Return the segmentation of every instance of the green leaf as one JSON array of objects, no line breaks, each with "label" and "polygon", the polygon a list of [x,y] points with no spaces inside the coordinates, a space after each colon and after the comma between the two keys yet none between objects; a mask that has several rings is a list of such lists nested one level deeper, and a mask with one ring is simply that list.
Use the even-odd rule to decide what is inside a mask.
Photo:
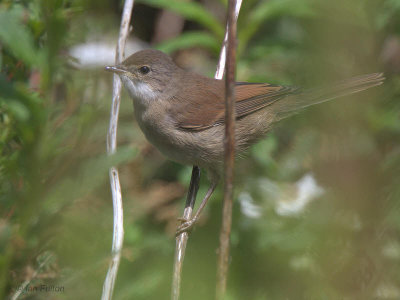
[{"label": "green leaf", "polygon": [[11,101],[17,101],[23,104],[28,108],[31,113],[37,113],[38,117],[42,115],[42,107],[43,99],[38,96],[37,93],[34,93],[30,90],[23,84],[15,84],[7,80],[7,79],[4,75],[0,74],[0,98],[1,102],[5,102],[7,103]]},{"label": "green leaf", "polygon": [[12,113],[17,120],[21,122],[27,122],[30,116],[30,113],[27,107],[20,102],[13,100],[15,101],[9,101],[7,106],[8,110]]},{"label": "green leaf", "polygon": [[220,45],[220,42],[212,35],[208,33],[204,32],[189,32],[181,35],[173,39],[171,39],[156,46],[156,48],[164,52],[169,53],[173,52],[180,49],[188,48],[197,46],[206,48],[218,53]]},{"label": "green leaf", "polygon": [[38,52],[34,45],[33,38],[30,32],[24,26],[20,21],[18,21],[22,19],[21,11],[15,9],[11,11],[4,11],[0,12],[0,41],[17,59],[21,59],[25,63],[29,65],[36,65],[40,64],[41,60]]},{"label": "green leaf", "polygon": [[169,10],[174,12],[182,16],[188,20],[194,21],[202,25],[211,31],[219,37],[222,37],[224,33],[224,28],[216,18],[202,7],[201,5],[195,2],[190,2],[179,0],[139,0],[138,2],[151,6],[155,7]]},{"label": "green leaf", "polygon": [[309,16],[313,16],[314,12],[307,2],[308,1],[290,0],[273,0],[265,2],[261,2],[257,9],[255,9],[250,17],[251,20],[255,22],[262,22],[271,18],[281,16],[293,16],[300,17]]},{"label": "green leaf", "polygon": [[272,0],[268,1],[261,1],[259,5],[255,8],[246,20],[246,26],[239,26],[239,37],[243,48],[263,23],[274,18],[282,16],[289,17],[287,16],[298,17],[310,17],[315,14],[308,1],[290,0]]}]

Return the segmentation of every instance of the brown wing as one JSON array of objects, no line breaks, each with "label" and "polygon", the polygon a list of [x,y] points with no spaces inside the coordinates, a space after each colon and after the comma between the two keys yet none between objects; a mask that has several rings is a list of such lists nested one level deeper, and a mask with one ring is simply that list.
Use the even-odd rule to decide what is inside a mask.
[{"label": "brown wing", "polygon": [[300,89],[296,87],[281,86],[279,85],[272,85],[264,83],[236,83],[235,95],[236,105],[236,115],[238,119],[266,107],[288,95],[296,93]]},{"label": "brown wing", "polygon": [[[200,131],[224,123],[225,105],[225,90],[224,81],[211,80],[205,84],[214,88],[204,89],[199,88],[201,85],[191,91],[191,98],[185,105],[181,106],[181,110],[175,110],[174,117],[179,128],[192,131]],[[268,84],[264,83],[251,83],[237,82],[235,88],[236,110],[236,117],[239,118],[243,117],[259,110],[290,94],[292,94],[298,89],[296,88]]]},{"label": "brown wing", "polygon": [[[374,73],[355,77],[334,83],[330,83],[328,86],[306,90],[300,90],[299,88],[274,85],[259,83],[236,83],[235,91],[236,103],[236,117],[240,118],[255,112],[272,104],[280,100],[274,107],[274,113],[281,119],[292,114],[297,111],[306,107],[343,96],[348,95],[382,84],[385,78],[382,73]],[[173,105],[173,111],[171,111],[171,115],[179,128],[192,131],[200,131],[224,123],[225,101],[224,96],[225,90],[224,81],[221,81],[199,76],[199,77],[190,76],[191,81],[184,85],[192,88],[180,94],[191,95],[190,98],[181,99],[177,98],[179,105]],[[209,87],[206,89],[202,88],[205,86]]]}]

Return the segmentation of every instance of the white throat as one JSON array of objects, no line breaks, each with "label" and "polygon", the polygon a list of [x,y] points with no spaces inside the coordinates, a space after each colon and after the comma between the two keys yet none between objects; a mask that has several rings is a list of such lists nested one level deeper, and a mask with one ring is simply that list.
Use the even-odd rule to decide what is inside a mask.
[{"label": "white throat", "polygon": [[134,99],[140,102],[145,105],[150,101],[157,99],[159,93],[154,91],[152,87],[148,84],[143,82],[135,82],[131,80],[131,79],[124,75],[120,75],[121,79],[130,96]]}]

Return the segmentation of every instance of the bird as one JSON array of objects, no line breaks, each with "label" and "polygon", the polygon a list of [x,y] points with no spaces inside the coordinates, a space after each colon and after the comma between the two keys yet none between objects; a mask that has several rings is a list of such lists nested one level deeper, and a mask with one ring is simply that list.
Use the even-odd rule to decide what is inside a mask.
[{"label": "bird", "polygon": [[[183,220],[177,231],[178,234],[191,229],[199,217],[218,184],[223,174],[225,106],[225,82],[185,70],[177,65],[170,56],[158,50],[147,49],[136,52],[119,64],[106,67],[106,70],[118,74],[129,95],[133,100],[135,117],[147,140],[169,159],[185,165],[195,165],[206,170],[210,183],[208,190],[197,211],[191,219]],[[385,80],[383,73],[372,73],[334,82],[321,87],[304,88],[264,83],[236,82],[234,86],[235,104],[235,152],[238,156],[266,135],[277,122],[296,113],[309,106],[325,102],[329,100],[359,92],[382,84]]]}]

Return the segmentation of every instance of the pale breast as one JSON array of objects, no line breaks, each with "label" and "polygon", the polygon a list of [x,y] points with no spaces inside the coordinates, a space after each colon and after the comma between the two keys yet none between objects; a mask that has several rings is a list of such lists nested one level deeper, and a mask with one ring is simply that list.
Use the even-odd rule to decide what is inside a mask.
[{"label": "pale breast", "polygon": [[135,116],[141,129],[150,143],[152,144],[162,153],[168,158],[179,163],[192,165],[196,164],[204,167],[209,160],[220,154],[215,153],[215,149],[219,149],[221,145],[214,145],[223,141],[219,138],[217,133],[210,135],[204,132],[197,132],[193,133],[188,131],[183,131],[177,128],[174,122],[159,103],[145,107],[135,102]]}]

